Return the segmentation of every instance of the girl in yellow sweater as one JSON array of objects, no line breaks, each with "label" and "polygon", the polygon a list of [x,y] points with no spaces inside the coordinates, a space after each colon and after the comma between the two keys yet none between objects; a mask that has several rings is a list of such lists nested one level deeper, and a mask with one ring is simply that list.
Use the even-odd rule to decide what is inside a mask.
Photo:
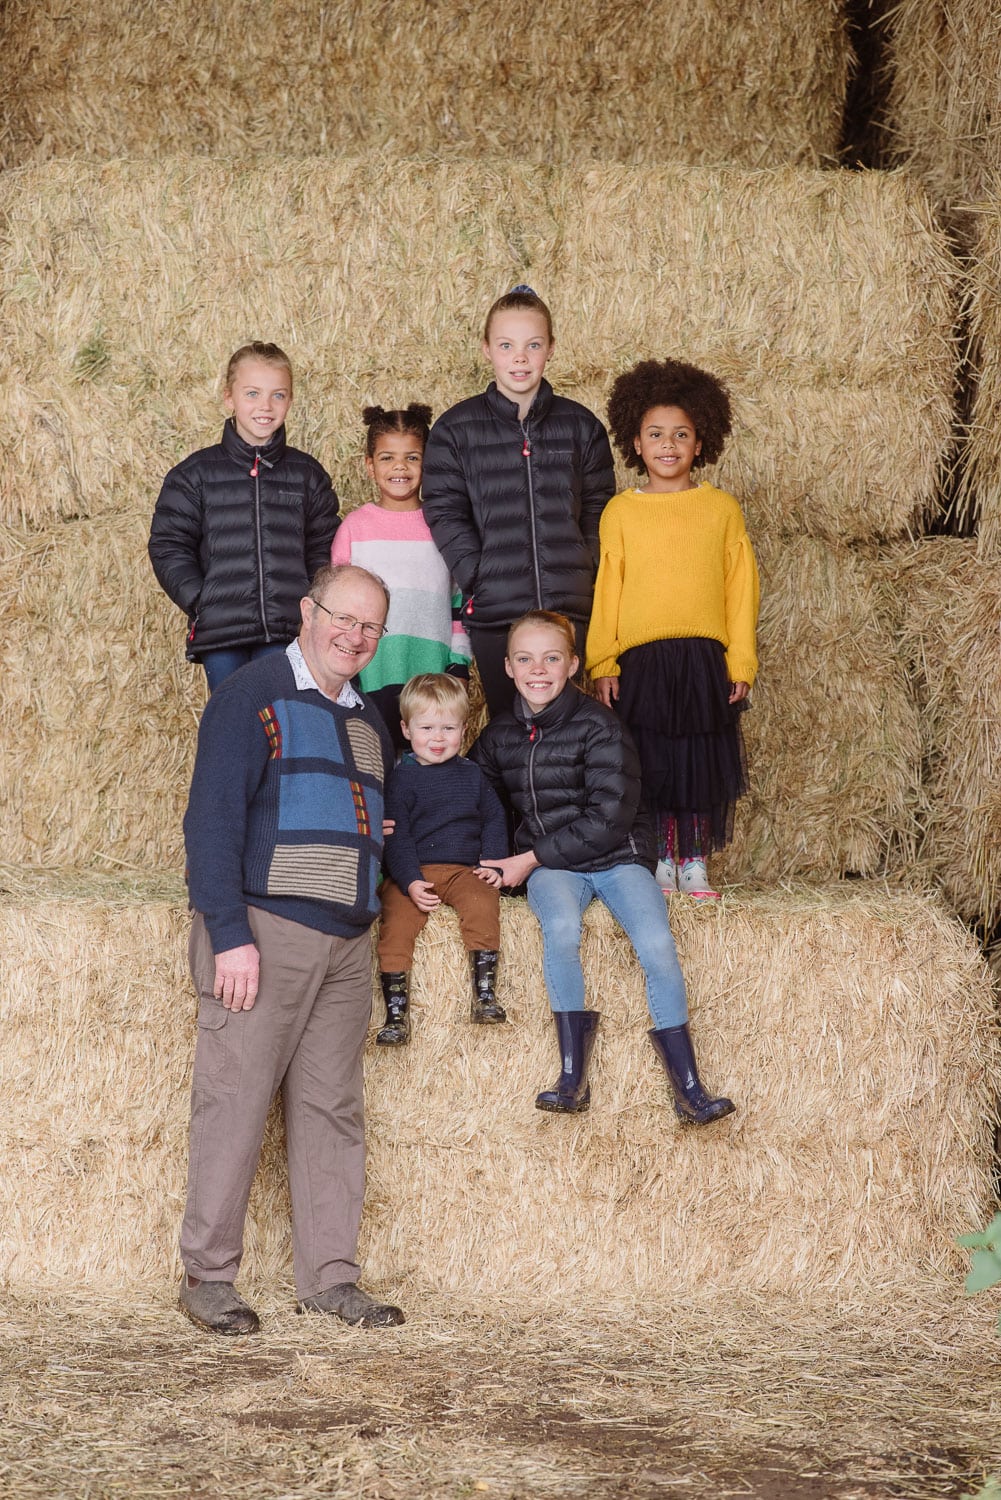
[{"label": "girl in yellow sweater", "polygon": [[627,466],[646,472],[646,483],[616,495],[607,505],[600,522],[600,561],[587,644],[587,666],[602,702],[617,705],[640,753],[645,798],[658,823],[660,858],[656,874],[661,887],[703,898],[716,897],[707,879],[706,855],[730,841],[735,802],[746,790],[746,766],[739,721],[757,670],[755,635],[759,597],[758,572],[738,501],[706,482],[693,484],[692,470],[718,460],[732,423],[726,388],[708,372],[675,360],[643,361],[614,381],[608,404],[609,428]]}]

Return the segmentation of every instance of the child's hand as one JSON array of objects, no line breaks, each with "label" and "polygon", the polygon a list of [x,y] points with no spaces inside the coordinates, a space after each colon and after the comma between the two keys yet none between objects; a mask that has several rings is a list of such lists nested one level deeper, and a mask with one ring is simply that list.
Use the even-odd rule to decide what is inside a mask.
[{"label": "child's hand", "polygon": [[418,909],[424,912],[431,912],[442,903],[436,893],[433,883],[422,880],[415,880],[408,885],[408,894]]},{"label": "child's hand", "polygon": [[740,681],[732,684],[728,700],[730,704],[743,701],[747,697],[750,690],[748,683]]},{"label": "child's hand", "polygon": [[475,875],[486,883],[494,887],[499,888],[502,883],[501,870],[481,865],[473,868]]},{"label": "child's hand", "polygon": [[619,678],[606,676],[594,679],[594,684],[599,700],[606,706],[611,706],[613,701],[617,700],[619,693]]},{"label": "child's hand", "polygon": [[387,838],[393,834],[395,830],[395,820],[391,819],[384,819],[382,825],[383,839]]}]

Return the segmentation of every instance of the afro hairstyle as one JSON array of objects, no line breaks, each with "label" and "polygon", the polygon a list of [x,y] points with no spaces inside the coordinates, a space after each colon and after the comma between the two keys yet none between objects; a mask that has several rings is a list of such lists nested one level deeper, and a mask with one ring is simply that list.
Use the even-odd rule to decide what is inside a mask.
[{"label": "afro hairstyle", "polygon": [[613,439],[627,467],[642,470],[643,463],[635,448],[645,413],[658,406],[676,406],[686,412],[694,424],[702,449],[693,462],[693,467],[717,463],[732,427],[730,401],[726,388],[710,373],[688,363],[667,359],[642,361],[614,381],[608,401],[608,420]]}]

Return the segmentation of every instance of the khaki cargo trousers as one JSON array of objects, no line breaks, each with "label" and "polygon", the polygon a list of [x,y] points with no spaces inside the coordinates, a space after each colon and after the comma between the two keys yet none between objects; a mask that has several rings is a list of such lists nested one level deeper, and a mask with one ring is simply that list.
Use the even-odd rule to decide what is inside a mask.
[{"label": "khaki cargo trousers", "polygon": [[194,916],[188,956],[199,999],[198,1032],[193,1073],[187,1197],[180,1242],[182,1263],[192,1277],[207,1281],[235,1281],[241,1262],[246,1212],[272,1098],[280,1088],[284,1110],[292,1214],[294,1277],[299,1297],[313,1296],[333,1285],[358,1280],[357,1241],[364,1190],[365,1162],[362,1056],[372,1005],[370,934],[348,939],[330,936],[251,906],[248,916],[260,954],[260,989],[250,1011],[229,1012],[213,995],[215,958],[202,916]]}]

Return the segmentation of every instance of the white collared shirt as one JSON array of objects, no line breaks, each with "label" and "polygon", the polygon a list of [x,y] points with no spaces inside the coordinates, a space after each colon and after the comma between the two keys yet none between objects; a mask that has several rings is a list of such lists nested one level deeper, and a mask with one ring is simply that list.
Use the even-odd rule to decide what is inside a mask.
[{"label": "white collared shirt", "polygon": [[[286,649],[286,654],[292,668],[297,689],[323,691],[316,682],[304,658],[298,639],[294,639]],[[363,700],[350,683],[346,680],[335,701],[338,705],[347,708],[359,708],[364,706]]]}]

